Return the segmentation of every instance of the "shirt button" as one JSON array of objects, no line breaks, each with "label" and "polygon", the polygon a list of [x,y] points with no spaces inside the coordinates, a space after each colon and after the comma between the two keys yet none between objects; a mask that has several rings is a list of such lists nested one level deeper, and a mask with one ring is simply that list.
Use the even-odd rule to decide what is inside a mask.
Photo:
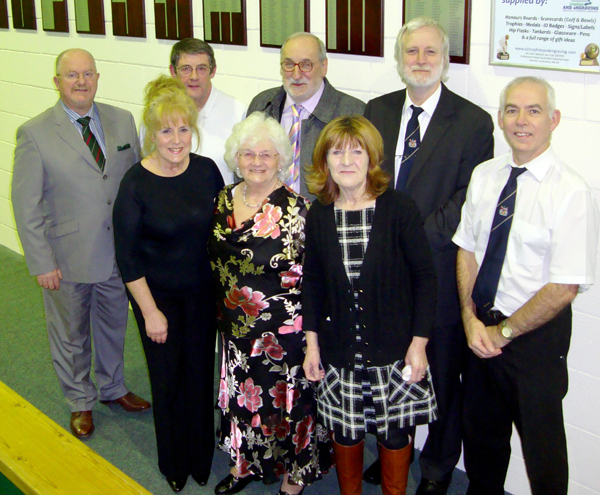
[{"label": "shirt button", "polygon": [[108,205],[111,205],[112,204],[112,200],[110,198],[107,202]]},{"label": "shirt button", "polygon": [[111,228],[110,225],[109,227],[108,225],[107,230],[109,230],[110,232]]},{"label": "shirt button", "polygon": [[106,175],[104,175],[103,178],[105,180],[107,180],[108,176]]}]

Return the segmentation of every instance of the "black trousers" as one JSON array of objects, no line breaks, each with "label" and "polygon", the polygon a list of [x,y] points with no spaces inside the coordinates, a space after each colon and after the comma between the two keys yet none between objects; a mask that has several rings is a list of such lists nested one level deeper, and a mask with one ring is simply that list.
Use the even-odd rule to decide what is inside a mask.
[{"label": "black trousers", "polygon": [[[568,469],[566,439],[563,420],[562,401],[568,389],[568,376],[566,359],[570,342],[572,313],[570,305],[552,320],[535,330],[516,339],[503,348],[500,356],[489,359],[481,359],[471,353],[465,375],[464,438],[465,466],[470,482],[468,495],[502,495],[511,452],[510,442],[513,422],[520,436],[527,473],[533,495],[567,495]],[[494,323],[483,319],[484,324],[489,325]]]},{"label": "black trousers", "polygon": [[153,410],[157,443],[159,469],[167,478],[184,479],[191,474],[197,479],[207,479],[210,473],[214,448],[214,368],[216,331],[214,302],[211,293],[201,292],[178,296],[152,293],[159,310],[163,312],[168,322],[168,334],[165,344],[156,344],[147,337],[143,316],[134,299],[129,295],[142,340],[148,366],[153,399]]},{"label": "black trousers", "polygon": [[420,465],[422,473],[422,477],[430,480],[439,481],[450,476],[459,460],[462,449],[462,442],[461,421],[463,405],[463,388],[461,380],[461,375],[464,370],[467,357],[468,349],[462,324],[459,320],[456,324],[435,327],[427,346],[427,355],[430,366],[440,417],[428,426],[428,436],[420,456]]}]

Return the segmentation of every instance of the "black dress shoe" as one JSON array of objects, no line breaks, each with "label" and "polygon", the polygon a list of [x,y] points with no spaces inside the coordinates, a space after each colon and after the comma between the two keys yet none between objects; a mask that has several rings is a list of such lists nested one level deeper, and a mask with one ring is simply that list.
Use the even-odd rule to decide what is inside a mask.
[{"label": "black dress shoe", "polygon": [[416,495],[446,495],[451,480],[451,476],[438,481],[436,481],[423,478],[421,481],[416,493]]},{"label": "black dress shoe", "polygon": [[244,489],[247,485],[254,481],[258,481],[260,478],[260,476],[251,474],[245,477],[237,477],[231,474],[228,475],[216,485],[214,492],[217,495],[223,495],[234,494],[239,492]]},{"label": "black dress shoe", "polygon": [[192,474],[193,479],[196,481],[198,485],[203,486],[207,485],[208,481],[209,475],[204,476],[202,477],[196,476]]},{"label": "black dress shoe", "polygon": [[363,474],[363,480],[370,484],[377,485],[381,485],[381,464],[379,458],[371,464]]},{"label": "black dress shoe", "polygon": [[187,480],[187,478],[181,479],[177,479],[167,478],[167,482],[169,486],[174,492],[178,492],[182,491],[186,484]]}]

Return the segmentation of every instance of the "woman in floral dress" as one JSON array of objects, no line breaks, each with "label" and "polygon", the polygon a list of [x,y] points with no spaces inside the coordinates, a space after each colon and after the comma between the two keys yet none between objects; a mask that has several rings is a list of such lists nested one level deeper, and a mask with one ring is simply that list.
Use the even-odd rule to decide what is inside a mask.
[{"label": "woman in floral dress", "polygon": [[230,453],[235,464],[230,474],[217,485],[215,494],[237,493],[252,481],[262,478],[265,484],[275,483],[283,475],[280,494],[297,494],[320,476],[319,451],[316,441],[326,439],[326,431],[317,425],[314,393],[302,370],[305,344],[300,303],[305,218],[307,210],[305,199],[286,187],[281,180],[288,172],[292,157],[292,151],[287,134],[275,120],[257,112],[234,127],[232,136],[227,140],[225,160],[243,181],[225,188],[218,196],[212,236],[208,246],[215,280],[219,314],[218,325],[223,341],[223,356],[218,404],[231,428],[223,430],[219,446]]}]

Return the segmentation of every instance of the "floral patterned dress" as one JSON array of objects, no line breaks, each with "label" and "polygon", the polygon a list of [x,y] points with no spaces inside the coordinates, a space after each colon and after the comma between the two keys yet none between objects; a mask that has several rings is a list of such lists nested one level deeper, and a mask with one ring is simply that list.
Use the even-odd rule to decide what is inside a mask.
[{"label": "floral patterned dress", "polygon": [[219,447],[230,453],[241,476],[249,472],[261,475],[265,484],[277,482],[281,474],[288,471],[293,482],[304,485],[309,484],[320,477],[320,470],[329,468],[327,432],[317,421],[313,386],[305,377],[302,368],[305,352],[305,338],[303,334],[300,297],[304,243],[304,226],[307,207],[304,198],[283,186],[274,191],[265,201],[257,213],[236,229],[233,217],[233,185],[225,188],[218,196],[212,236],[209,242],[211,264],[216,282],[216,293],[219,311],[218,324],[223,340],[223,355],[218,404],[229,423],[230,428],[223,428]]}]

